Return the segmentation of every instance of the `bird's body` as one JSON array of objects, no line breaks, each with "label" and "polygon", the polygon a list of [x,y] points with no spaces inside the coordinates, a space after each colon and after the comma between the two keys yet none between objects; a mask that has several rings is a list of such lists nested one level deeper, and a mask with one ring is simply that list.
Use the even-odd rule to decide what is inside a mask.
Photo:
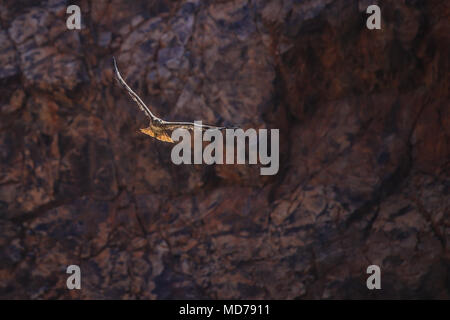
[{"label": "bird's body", "polygon": [[224,127],[218,127],[206,125],[200,125],[195,123],[187,122],[171,122],[165,121],[155,116],[140,98],[127,84],[123,79],[120,74],[117,67],[116,60],[113,58],[114,65],[116,77],[120,83],[127,91],[130,96],[137,104],[142,111],[146,114],[149,119],[149,127],[140,129],[140,131],[161,141],[175,143],[171,137],[171,132],[176,129],[181,128],[192,130],[196,128],[201,130],[214,129],[221,130],[226,128]]},{"label": "bird's body", "polygon": [[140,129],[141,132],[162,141],[173,143],[174,142],[168,132],[167,132],[160,126],[156,126],[151,123],[150,123],[149,127]]}]

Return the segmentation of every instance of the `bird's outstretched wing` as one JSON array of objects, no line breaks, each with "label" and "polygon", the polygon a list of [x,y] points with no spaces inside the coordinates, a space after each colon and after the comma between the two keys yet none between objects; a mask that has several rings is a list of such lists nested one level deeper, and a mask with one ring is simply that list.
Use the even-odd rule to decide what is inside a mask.
[{"label": "bird's outstretched wing", "polygon": [[188,122],[173,122],[163,121],[162,125],[163,125],[165,129],[170,130],[174,130],[179,128],[183,128],[189,130],[193,130],[196,128],[200,129],[203,131],[210,129],[214,129],[221,130],[226,129],[226,127],[219,127],[208,125],[202,125],[194,123]]},{"label": "bird's outstretched wing", "polygon": [[152,120],[158,119],[157,118],[150,110],[140,98],[127,84],[124,80],[119,72],[115,58],[113,56],[113,61],[115,72],[116,77],[119,82],[127,91],[129,95],[137,104],[142,111]]}]

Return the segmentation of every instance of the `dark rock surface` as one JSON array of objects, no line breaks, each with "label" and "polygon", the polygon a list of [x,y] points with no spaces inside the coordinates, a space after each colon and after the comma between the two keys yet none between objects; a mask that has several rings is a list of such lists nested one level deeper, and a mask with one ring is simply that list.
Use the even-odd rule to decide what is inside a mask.
[{"label": "dark rock surface", "polygon": [[[251,0],[247,1],[81,1],[82,30],[66,30],[66,1],[51,0],[40,3],[0,1],[0,298],[67,299],[113,298],[117,299],[240,298],[450,298],[450,178],[450,109],[449,105],[450,7],[446,1]],[[148,122],[113,79],[111,58],[114,54],[128,83],[153,107],[156,114],[168,120],[199,120],[216,125],[238,125],[244,128],[280,128],[280,171],[275,177],[260,176],[253,166],[173,165],[170,159],[171,146],[138,133]],[[367,5],[375,3],[382,7],[382,31],[365,28]],[[382,291],[366,290],[366,268],[375,263],[382,269]],[[66,289],[66,267],[72,263],[82,267],[82,290]]]}]

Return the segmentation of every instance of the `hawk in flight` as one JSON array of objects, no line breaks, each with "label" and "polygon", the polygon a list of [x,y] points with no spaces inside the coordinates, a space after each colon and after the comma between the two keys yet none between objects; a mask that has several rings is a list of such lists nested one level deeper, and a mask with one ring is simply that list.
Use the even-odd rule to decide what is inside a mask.
[{"label": "hawk in flight", "polygon": [[174,143],[171,137],[171,132],[178,128],[182,128],[190,130],[194,130],[194,127],[203,130],[213,129],[222,130],[226,127],[219,127],[206,125],[202,125],[189,122],[169,122],[161,119],[155,116],[135,92],[129,87],[120,74],[117,66],[115,58],[113,57],[116,78],[124,88],[125,88],[129,95],[136,103],[139,107],[146,115],[150,121],[148,127],[140,129],[140,131],[159,140],[167,142]]}]

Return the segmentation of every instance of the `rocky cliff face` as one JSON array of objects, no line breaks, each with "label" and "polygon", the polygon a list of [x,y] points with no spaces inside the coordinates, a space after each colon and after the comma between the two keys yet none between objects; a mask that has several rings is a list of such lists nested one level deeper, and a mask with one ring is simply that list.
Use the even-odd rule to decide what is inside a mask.
[{"label": "rocky cliff face", "polygon": [[[0,2],[0,298],[141,298],[145,299],[168,298],[450,298],[449,144],[450,132],[449,81],[449,5],[444,1],[251,0],[247,1],[80,1],[82,30],[66,29],[66,1],[19,2],[8,0]],[[261,176],[255,165],[174,165],[170,159],[171,146],[137,132],[148,121],[113,79],[111,58],[114,54],[127,81],[162,118],[172,120],[201,120],[210,124],[280,129],[280,170],[276,176]],[[67,290],[65,268],[73,263],[82,267],[82,290]],[[382,8],[382,30],[366,29],[366,6],[377,3]],[[366,289],[366,268],[373,264],[381,266],[382,291]]]}]

